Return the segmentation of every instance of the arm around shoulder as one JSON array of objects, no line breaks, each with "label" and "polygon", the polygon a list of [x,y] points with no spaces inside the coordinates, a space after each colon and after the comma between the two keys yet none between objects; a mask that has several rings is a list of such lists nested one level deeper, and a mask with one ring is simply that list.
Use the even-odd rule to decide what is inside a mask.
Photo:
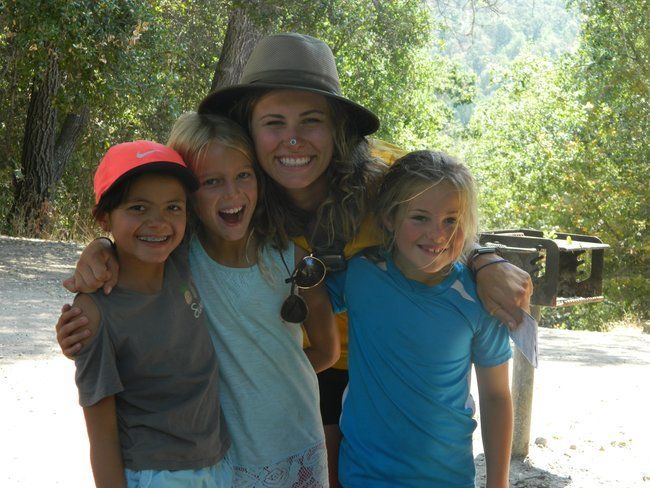
[{"label": "arm around shoulder", "polygon": [[488,312],[513,330],[523,319],[522,309],[528,311],[530,307],[530,299],[533,289],[532,281],[529,274],[493,253],[480,255],[476,257],[468,264],[471,268],[475,275],[478,295],[484,307]]},{"label": "arm around shoulder", "polygon": [[[98,331],[101,320],[101,315],[99,310],[92,298],[88,294],[80,293],[74,298],[73,307],[79,309],[81,316],[85,317],[87,321],[85,329],[89,331],[88,335],[79,341],[80,349],[82,348],[94,339]],[[61,341],[59,341],[62,348]]]},{"label": "arm around shoulder", "polygon": [[89,293],[101,288],[108,294],[118,281],[119,265],[113,244],[108,238],[97,238],[88,244],[82,252],[76,265],[74,275],[63,282],[64,287],[72,292],[84,292]]}]

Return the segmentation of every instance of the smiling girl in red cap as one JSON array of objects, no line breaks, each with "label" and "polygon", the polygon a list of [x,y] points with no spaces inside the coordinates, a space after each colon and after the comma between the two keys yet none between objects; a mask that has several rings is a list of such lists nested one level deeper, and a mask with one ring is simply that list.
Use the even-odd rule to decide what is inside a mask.
[{"label": "smiling girl in red cap", "polygon": [[82,351],[75,356],[76,381],[89,435],[92,469],[97,486],[168,486],[172,485],[231,487],[232,467],[224,456],[230,443],[221,415],[217,364],[201,302],[190,277],[187,253],[175,251],[184,239],[187,213],[187,193],[197,190],[197,181],[178,153],[166,146],[148,141],[135,141],[111,147],[98,166],[94,177],[95,205],[93,214],[100,227],[112,234],[120,271],[117,285],[109,296],[99,292],[77,295],[74,303],[88,318],[89,336]]}]

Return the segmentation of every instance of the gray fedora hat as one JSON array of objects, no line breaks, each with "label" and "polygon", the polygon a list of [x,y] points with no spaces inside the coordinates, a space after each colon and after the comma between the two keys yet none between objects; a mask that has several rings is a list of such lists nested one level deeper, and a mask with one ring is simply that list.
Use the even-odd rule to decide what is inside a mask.
[{"label": "gray fedora hat", "polygon": [[198,113],[214,113],[226,115],[235,103],[252,90],[260,88],[265,89],[293,89],[309,91],[340,101],[347,110],[361,135],[371,134],[379,128],[379,120],[370,110],[342,96],[334,55],[328,45],[322,41],[307,35],[292,33],[285,33],[264,37],[255,46],[245,67],[239,84],[216,90],[203,99],[198,108]]}]

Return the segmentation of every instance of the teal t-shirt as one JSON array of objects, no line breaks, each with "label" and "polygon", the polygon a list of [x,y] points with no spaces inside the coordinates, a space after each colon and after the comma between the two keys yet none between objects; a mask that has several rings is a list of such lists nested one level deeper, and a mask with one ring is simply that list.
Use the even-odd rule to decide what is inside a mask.
[{"label": "teal t-shirt", "polygon": [[470,394],[471,363],[486,367],[497,366],[512,357],[507,330],[486,313],[480,304],[470,272],[458,262],[441,284],[431,287],[406,278],[389,258],[377,264],[364,256],[356,256],[348,262],[348,270],[328,276],[327,285],[335,311],[347,310],[349,319],[349,385],[344,397],[340,424],[343,435],[339,461],[339,478],[345,488],[366,487],[474,487],[475,472],[472,449],[472,434],[476,426],[473,401]]},{"label": "teal t-shirt", "polygon": [[[327,467],[323,428],[320,417],[318,387],[316,375],[302,348],[302,330],[300,325],[283,322],[280,316],[281,304],[290,292],[290,284],[285,283],[288,273],[281,260],[279,251],[268,248],[262,253],[262,266],[257,264],[246,268],[233,268],[222,265],[210,258],[195,237],[190,244],[190,263],[194,280],[203,300],[219,365],[221,404],[232,441],[231,457],[234,469],[234,486],[295,486],[327,487]],[[294,248],[293,243],[283,253],[288,266],[293,270]]]}]

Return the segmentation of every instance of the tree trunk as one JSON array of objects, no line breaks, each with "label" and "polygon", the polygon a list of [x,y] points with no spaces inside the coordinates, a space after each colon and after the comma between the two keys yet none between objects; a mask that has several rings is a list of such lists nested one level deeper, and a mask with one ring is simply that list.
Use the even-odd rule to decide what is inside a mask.
[{"label": "tree trunk", "polygon": [[50,198],[54,193],[56,184],[60,181],[77,144],[82,135],[88,121],[90,112],[88,106],[83,106],[78,114],[68,113],[65,119],[55,145],[54,156],[52,160],[53,172],[53,178],[50,187]]},{"label": "tree trunk", "polygon": [[243,8],[234,8],[231,13],[220,57],[216,67],[211,86],[211,91],[227,86],[233,85],[239,82],[244,67],[255,45],[263,35],[262,30],[250,20]]},{"label": "tree trunk", "polygon": [[35,79],[32,85],[24,135],[20,178],[14,178],[14,200],[4,228],[8,233],[40,237],[46,231],[49,212],[49,202],[60,179],[88,119],[88,110],[85,106],[79,114],[68,114],[57,139],[56,134],[57,111],[54,106],[54,101],[60,85],[58,61],[56,54],[52,53],[42,80]]},{"label": "tree trunk", "polygon": [[[0,79],[5,80],[5,84],[0,86],[0,109],[8,122],[9,119],[8,114],[16,113],[17,109],[17,92],[18,94],[16,66],[17,50],[15,44],[15,37],[11,37],[4,47],[0,49],[0,58],[3,59],[4,67],[0,69]],[[0,144],[4,151],[0,159],[0,169],[13,167],[13,162],[19,158],[14,151],[14,143],[17,131],[11,126],[14,124],[8,124],[4,129],[4,139]]]}]

